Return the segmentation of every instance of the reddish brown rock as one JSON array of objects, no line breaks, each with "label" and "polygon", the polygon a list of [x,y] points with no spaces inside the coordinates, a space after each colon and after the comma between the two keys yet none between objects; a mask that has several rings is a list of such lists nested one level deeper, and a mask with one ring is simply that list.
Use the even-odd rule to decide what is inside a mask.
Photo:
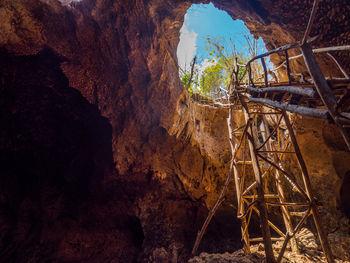
[{"label": "reddish brown rock", "polygon": [[[119,262],[167,260],[183,261],[187,258],[197,231],[218,194],[227,172],[228,145],[225,139],[225,112],[207,109],[192,103],[178,80],[175,52],[184,15],[191,1],[141,1],[83,0],[79,2],[42,0],[5,1],[0,2],[0,94],[0,141],[0,229],[0,257],[7,262]],[[212,1],[235,18],[243,19],[255,35],[263,36],[269,49],[301,38],[311,5],[311,1],[224,1]],[[348,173],[347,158],[338,136],[330,133],[324,123],[316,123],[314,127],[305,125],[307,131],[301,148],[312,165],[323,164],[323,168],[312,175],[316,182],[323,182],[331,189],[327,198],[323,195],[325,187],[318,194],[326,199],[326,214],[335,216],[337,220],[343,216],[339,208],[346,192],[342,186],[343,179]],[[311,33],[321,35],[316,45],[348,44],[349,23],[340,17],[348,16],[347,2],[339,0],[320,4],[319,22]],[[234,209],[225,206],[217,213],[200,249],[221,252],[240,247],[240,235]],[[318,146],[310,145],[315,139],[324,149],[315,163],[313,156]],[[228,197],[229,202],[235,203],[234,194],[231,190]],[[341,57],[343,64],[349,69],[349,59]],[[322,17],[329,12],[332,19],[329,23]],[[335,229],[338,225],[332,221],[328,229]]]}]

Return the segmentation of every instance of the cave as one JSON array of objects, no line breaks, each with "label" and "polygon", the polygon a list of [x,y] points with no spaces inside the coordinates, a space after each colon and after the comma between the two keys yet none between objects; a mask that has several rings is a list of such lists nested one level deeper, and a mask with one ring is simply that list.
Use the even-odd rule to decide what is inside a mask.
[{"label": "cave", "polygon": [[[218,109],[209,110],[196,103],[179,80],[176,52],[185,15],[192,4],[209,4],[210,1],[136,0],[129,1],[113,0],[3,0],[0,4],[0,141],[0,262],[187,262],[198,232],[219,195],[224,184],[230,160],[226,110]],[[336,126],[328,120],[305,117],[296,119],[296,135],[310,173],[325,230],[334,246],[334,253],[339,259],[350,260],[348,252],[350,245],[348,194],[349,178],[343,175],[350,170],[350,155]],[[263,38],[268,50],[302,39],[314,1],[228,0],[212,0],[212,4],[233,18],[242,20],[253,36]],[[240,222],[236,217],[237,209],[234,182],[230,182],[227,197],[215,214],[199,247],[198,253],[232,253],[242,248]],[[319,36],[313,43],[319,47],[350,45],[350,3],[344,0],[320,1],[316,20],[310,34]],[[319,55],[318,60],[323,71],[334,77],[339,77],[330,61]],[[349,53],[334,53],[348,73],[350,69]],[[284,59],[275,55],[271,60],[276,66]],[[341,105],[344,111],[349,111],[349,98]],[[258,231],[260,225],[254,225],[252,231]]]},{"label": "cave", "polygon": [[349,178],[350,172],[347,172],[344,177],[344,179],[341,186],[341,195],[340,193],[341,199],[341,204],[343,212],[349,217],[350,213],[350,207],[349,205],[350,195],[347,189],[348,189],[350,184],[350,180]]}]

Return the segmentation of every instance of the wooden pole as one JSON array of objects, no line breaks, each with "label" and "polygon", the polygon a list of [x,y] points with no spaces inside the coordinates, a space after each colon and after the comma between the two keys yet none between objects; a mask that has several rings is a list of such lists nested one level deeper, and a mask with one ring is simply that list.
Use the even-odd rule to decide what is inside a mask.
[{"label": "wooden pole", "polygon": [[328,111],[326,110],[319,109],[306,107],[293,104],[287,104],[275,101],[268,99],[260,98],[256,98],[250,97],[249,100],[251,102],[255,102],[269,105],[273,107],[292,112],[302,115],[308,116],[316,118],[327,119],[328,113]]},{"label": "wooden pole", "polygon": [[287,246],[288,241],[295,236],[296,233],[299,232],[299,231],[301,227],[302,226],[309,215],[310,213],[310,206],[307,211],[305,213],[302,218],[297,225],[292,233],[287,233],[287,236],[286,236],[283,244],[277,259],[277,263],[280,263],[282,259],[284,252]]},{"label": "wooden pole", "polygon": [[[253,135],[253,130],[251,124],[247,132],[248,144],[249,146],[253,169],[255,175],[257,194],[258,195],[257,202],[258,209],[260,213],[260,225],[264,242],[265,253],[266,257],[266,263],[276,263],[273,251],[271,239],[271,235],[268,222],[268,216],[267,209],[264,196],[264,192],[262,184],[262,177],[257,156],[256,155],[256,149],[254,140]],[[248,108],[245,102],[241,99],[242,104],[245,118],[246,122],[248,122],[250,118]]]},{"label": "wooden pole", "polygon": [[302,176],[304,183],[306,192],[308,196],[311,201],[310,205],[313,217],[318,234],[322,248],[325,254],[328,263],[333,263],[334,261],[331,249],[329,245],[327,236],[321,224],[319,215],[312,190],[311,184],[307,168],[303,158],[298,144],[292,127],[289,120],[289,117],[284,110],[282,113],[294,148],[298,161],[300,167],[302,172]]},{"label": "wooden pole", "polygon": [[[312,49],[313,53],[319,53],[326,52],[329,54],[331,54],[327,52],[336,51],[341,51],[350,50],[350,45],[347,45],[343,46],[337,46],[322,48]],[[284,60],[279,66],[271,70],[274,71],[275,71],[279,69],[284,66],[286,66],[286,60]],[[300,54],[295,56],[289,57],[289,61],[302,57],[302,54]],[[345,75],[342,68],[341,70],[341,66],[339,63],[338,67],[340,66],[341,71],[342,71],[346,78],[350,78],[346,76],[349,75],[345,72],[346,73]]]},{"label": "wooden pole", "polygon": [[[293,226],[290,214],[287,207],[285,206],[281,206],[281,208],[282,214],[286,229],[288,234],[292,234],[293,230]],[[275,178],[277,190],[280,202],[282,203],[286,203],[286,200],[284,191],[281,182],[281,176],[278,169],[275,173]],[[299,250],[295,239],[294,237],[289,241],[291,241],[291,245],[292,251],[299,254]],[[266,116],[261,117],[263,118],[264,128],[268,137],[271,135],[269,129],[268,124],[266,118]],[[274,152],[273,157],[275,162],[280,164],[278,165],[281,166],[281,164],[277,154],[275,153]],[[271,142],[271,140],[269,140],[267,144],[267,149],[271,151],[273,150],[273,146]],[[277,123],[278,127],[280,123],[280,121],[279,120]]]},{"label": "wooden pole", "polygon": [[307,39],[309,36],[316,14],[318,8],[319,0],[314,0],[314,2],[310,17],[309,18],[308,24],[301,43],[303,44],[306,43]]},{"label": "wooden pole", "polygon": [[289,49],[296,48],[300,46],[300,43],[298,42],[294,42],[296,43],[291,43],[277,48],[269,51],[260,55],[256,56],[248,61],[247,64],[249,64],[253,61],[257,59],[259,59],[263,57],[266,57],[272,54],[281,52]]},{"label": "wooden pole", "polygon": [[[242,133],[240,142],[238,146],[239,147],[235,149],[234,145],[232,127],[232,106],[229,111],[229,116],[227,120],[228,123],[229,137],[231,147],[233,168],[235,183],[236,192],[238,209],[238,214],[240,215],[244,214],[244,204],[242,200],[242,193],[241,191],[242,183],[241,177],[238,171],[236,160],[235,160],[237,152],[241,145],[244,144],[246,133],[250,124],[250,122],[247,123]],[[247,225],[246,216],[243,216],[240,218],[241,222],[241,226],[242,238],[244,245],[244,250],[246,254],[250,253],[250,249],[249,234],[247,230],[246,232]]]},{"label": "wooden pole", "polygon": [[249,86],[248,86],[245,88],[249,91],[261,93],[266,92],[273,91],[282,92],[286,92],[304,96],[313,97],[315,96],[315,92],[313,88],[304,87],[290,86],[275,86],[264,88],[253,88]]},{"label": "wooden pole", "polygon": [[349,79],[350,77],[349,75],[340,63],[331,53],[327,52],[326,54],[331,58],[338,67],[344,76],[345,78]]},{"label": "wooden pole", "polygon": [[[236,165],[234,165],[235,184],[237,200],[238,207],[238,211],[239,215],[245,214],[244,213],[244,208],[245,204],[242,200],[242,195],[241,188],[242,182],[241,178],[238,173],[238,170]],[[246,216],[244,216],[240,218],[241,222],[241,226],[242,238],[244,246],[244,250],[246,254],[250,254],[250,248],[249,235],[248,231],[246,231],[248,225],[247,224]]]},{"label": "wooden pole", "polygon": [[290,86],[292,83],[290,68],[290,64],[289,59],[288,50],[285,50],[286,64],[287,73],[288,77],[288,82]]},{"label": "wooden pole", "polygon": [[261,58],[261,62],[263,67],[264,73],[264,79],[265,87],[268,87],[268,76],[266,64],[264,58]]},{"label": "wooden pole", "polygon": [[311,47],[307,42],[301,46],[301,50],[307,67],[310,74],[314,82],[316,88],[321,99],[328,110],[335,123],[336,123],[349,150],[350,150],[350,136],[341,124],[337,120],[338,113],[337,112],[337,102],[335,97],[325,78],[324,77],[322,72],[317,63],[312,51]]}]

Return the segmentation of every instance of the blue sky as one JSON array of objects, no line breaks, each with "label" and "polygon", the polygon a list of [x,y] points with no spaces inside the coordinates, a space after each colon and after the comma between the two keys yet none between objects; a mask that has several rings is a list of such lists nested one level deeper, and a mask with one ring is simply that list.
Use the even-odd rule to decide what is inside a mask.
[{"label": "blue sky", "polygon": [[[177,52],[180,68],[189,67],[190,62],[195,55],[201,60],[197,61],[200,63],[207,57],[209,52],[205,49],[207,42],[206,37],[209,36],[213,38],[233,39],[238,52],[245,51],[246,42],[244,36],[245,35],[250,34],[243,22],[239,20],[234,20],[224,11],[215,8],[212,3],[209,4],[193,4],[188,10],[185,16],[184,24],[180,31],[180,41]],[[265,46],[260,38],[259,43],[260,48],[258,51],[259,54],[264,52],[263,49]],[[225,47],[228,46],[228,41]]]}]

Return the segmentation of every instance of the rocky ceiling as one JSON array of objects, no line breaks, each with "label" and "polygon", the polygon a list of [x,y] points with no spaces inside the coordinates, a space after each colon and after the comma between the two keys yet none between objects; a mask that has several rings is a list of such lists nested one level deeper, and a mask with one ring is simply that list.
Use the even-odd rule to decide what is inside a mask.
[{"label": "rocky ceiling", "polygon": [[[5,262],[181,262],[187,258],[197,232],[211,205],[217,196],[227,171],[228,147],[225,137],[226,112],[221,111],[208,111],[191,102],[178,79],[176,48],[185,13],[190,4],[209,1],[159,0],[83,0],[78,2],[47,0],[1,0],[0,5],[0,196],[0,257]],[[320,196],[328,190],[324,214],[332,219],[328,227],[330,231],[335,231],[344,217],[340,206],[349,198],[341,182],[349,169],[349,154],[345,152],[339,135],[321,121],[301,119],[299,134],[314,176],[313,180],[324,185],[319,191]],[[212,1],[216,6],[225,10],[234,18],[243,19],[254,35],[263,37],[269,49],[300,39],[313,1],[235,0]],[[315,45],[321,46],[349,44],[350,38],[350,4],[345,0],[323,0],[311,35],[320,35]],[[216,214],[200,249],[208,251],[231,251],[240,248],[240,231],[233,208],[226,205]],[[348,70],[350,61],[348,56],[338,56]],[[230,193],[228,199],[234,202],[234,193]],[[313,145],[313,141],[319,144],[318,149]]]}]

